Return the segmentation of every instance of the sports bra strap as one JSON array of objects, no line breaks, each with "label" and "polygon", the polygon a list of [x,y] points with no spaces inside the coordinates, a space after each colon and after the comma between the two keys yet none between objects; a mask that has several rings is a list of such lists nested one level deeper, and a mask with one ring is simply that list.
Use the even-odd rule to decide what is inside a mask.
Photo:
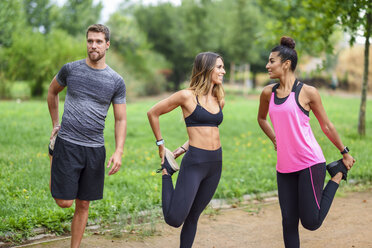
[{"label": "sports bra strap", "polygon": [[298,80],[297,77],[293,85],[291,92],[295,92],[296,91],[297,83],[298,85]]},{"label": "sports bra strap", "polygon": [[198,100],[198,96],[196,94],[196,98],[197,104],[201,106]]}]

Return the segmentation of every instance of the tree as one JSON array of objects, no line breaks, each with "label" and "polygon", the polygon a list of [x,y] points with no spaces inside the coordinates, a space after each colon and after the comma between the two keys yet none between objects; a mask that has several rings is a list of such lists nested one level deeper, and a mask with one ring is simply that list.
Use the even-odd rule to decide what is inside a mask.
[{"label": "tree", "polygon": [[154,49],[165,57],[171,64],[172,73],[169,79],[173,81],[175,90],[179,89],[179,85],[186,77],[186,72],[191,69],[193,55],[187,53],[186,48],[185,40],[182,39],[181,34],[183,31],[183,27],[180,9],[177,7],[169,3],[164,3],[154,6],[139,6],[137,10],[133,13],[136,19],[140,28],[147,34],[148,41],[152,44]]},{"label": "tree", "polygon": [[52,21],[50,17],[50,13],[53,5],[50,2],[50,0],[23,0],[24,10],[26,15],[27,23],[36,30],[41,32],[44,33],[49,33],[51,29],[52,23]]},{"label": "tree", "polygon": [[57,24],[57,28],[59,28],[67,31],[70,35],[75,36],[85,34],[86,29],[89,25],[94,24],[99,20],[100,16],[103,6],[101,2],[99,2],[95,5],[93,4],[93,0],[68,0],[60,10],[59,14],[57,18],[58,19]]},{"label": "tree", "polygon": [[119,73],[126,74],[126,70],[130,72],[126,79],[129,75],[132,81],[137,81],[135,89],[139,95],[152,95],[161,93],[164,88],[165,82],[165,77],[159,72],[165,67],[169,66],[165,61],[163,56],[153,51],[151,46],[147,40],[146,34],[139,28],[134,18],[129,15],[123,15],[120,11],[111,15],[107,24],[110,28],[112,34],[110,50],[113,50],[113,54],[109,55],[109,57],[115,56],[120,58],[125,64],[125,68],[121,67],[116,69]]},{"label": "tree", "polygon": [[351,1],[346,1],[342,6],[341,10],[340,19],[335,19],[344,27],[345,31],[351,35],[350,44],[352,45],[354,42],[359,30],[361,30],[365,39],[364,68],[360,107],[358,125],[358,133],[363,136],[365,135],[366,108],[368,85],[368,79],[369,55],[370,39],[372,31],[372,2],[369,0],[353,0]]},{"label": "tree", "polygon": [[0,49],[5,46],[6,47],[10,46],[12,41],[12,33],[20,27],[25,25],[24,18],[22,11],[22,5],[20,0],[2,0],[0,3]]},{"label": "tree", "polygon": [[260,19],[260,11],[255,1],[233,0],[214,1],[212,0],[184,0],[180,6],[175,6],[169,3],[165,3],[154,6],[140,6],[134,13],[141,29],[147,34],[148,40],[152,43],[155,50],[164,55],[169,62],[173,65],[171,79],[174,83],[174,89],[178,89],[181,82],[186,79],[190,72],[194,57],[197,53],[205,51],[212,51],[220,53],[224,57],[227,67],[230,60],[239,63],[248,63],[252,64],[261,58],[255,41],[259,33]]},{"label": "tree", "polygon": [[[262,18],[262,13],[256,1],[233,0],[235,1],[225,1],[225,9],[229,9],[231,13],[227,13],[226,22],[229,26],[224,35],[222,36],[224,41],[224,49],[226,49],[227,57],[231,63],[230,82],[234,82],[234,70],[235,64],[244,64],[247,71],[245,74],[249,74],[253,69],[254,74],[265,69],[264,64],[266,60],[264,54],[268,55],[267,51],[262,46],[259,42],[260,41],[259,36],[263,34],[262,25],[263,27]],[[254,78],[252,86],[255,87],[255,78]],[[248,81],[248,78],[244,79]]]},{"label": "tree", "polygon": [[10,92],[10,82],[7,80],[5,70],[8,62],[4,54],[6,49],[12,45],[12,34],[18,30],[26,26],[25,20],[22,9],[22,5],[21,0],[2,0],[0,3],[0,97],[3,98],[8,97]]},{"label": "tree", "polygon": [[29,28],[13,34],[13,40],[12,45],[4,50],[4,56],[7,61],[7,65],[5,69],[6,77],[12,80],[31,80],[31,96],[42,96],[44,88],[43,86],[45,82],[50,82],[53,77],[59,70],[63,64],[69,61],[83,58],[86,54],[86,50],[82,42],[78,41],[70,36],[65,32],[60,30],[52,31],[49,35],[45,35],[39,32],[34,32]]}]

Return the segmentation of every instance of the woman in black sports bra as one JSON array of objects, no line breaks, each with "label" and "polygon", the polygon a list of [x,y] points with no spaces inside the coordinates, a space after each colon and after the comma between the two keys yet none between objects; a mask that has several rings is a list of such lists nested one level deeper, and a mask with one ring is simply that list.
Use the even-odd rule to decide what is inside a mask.
[{"label": "woman in black sports bra", "polygon": [[[180,237],[180,247],[192,247],[199,217],[212,198],[219,183],[222,167],[222,152],[218,127],[223,120],[224,92],[222,85],[223,77],[225,73],[224,64],[221,56],[211,52],[205,52],[197,55],[194,61],[190,85],[188,89],[182,90],[177,92],[153,106],[147,113],[151,127],[156,138],[162,165],[162,205],[164,217],[167,224],[176,227],[183,225]],[[159,116],[181,106],[186,125],[189,139],[172,153],[175,158],[186,152],[182,160],[175,189],[170,176],[177,170],[169,161],[160,130]]]}]

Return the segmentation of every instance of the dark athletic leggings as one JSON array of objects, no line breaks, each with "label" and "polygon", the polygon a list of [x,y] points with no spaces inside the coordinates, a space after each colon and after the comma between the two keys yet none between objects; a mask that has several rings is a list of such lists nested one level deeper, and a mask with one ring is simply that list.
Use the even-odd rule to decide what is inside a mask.
[{"label": "dark athletic leggings", "polygon": [[162,175],[162,205],[165,222],[174,227],[179,227],[183,224],[180,239],[180,248],[187,248],[192,247],[197,227],[197,223],[200,215],[212,198],[218,185],[220,179],[222,166],[222,149],[214,150],[205,150],[190,146],[188,151],[183,157],[175,189],[174,189],[171,177],[168,175]]},{"label": "dark athletic leggings", "polygon": [[284,242],[286,248],[296,248],[300,247],[300,243],[298,229],[299,220],[301,220],[303,227],[309,230],[315,230],[320,227],[330,208],[335,194],[338,188],[338,184],[330,180],[323,191],[326,168],[325,163],[321,163],[300,171],[291,173],[281,173],[277,172],[278,196],[282,214],[282,221]]}]

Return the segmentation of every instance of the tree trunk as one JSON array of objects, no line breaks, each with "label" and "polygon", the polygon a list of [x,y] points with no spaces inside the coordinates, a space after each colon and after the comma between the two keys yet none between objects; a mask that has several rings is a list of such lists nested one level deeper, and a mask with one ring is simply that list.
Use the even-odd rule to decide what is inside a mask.
[{"label": "tree trunk", "polygon": [[252,89],[256,89],[256,88],[257,84],[256,86],[257,80],[257,73],[256,72],[252,72]]},{"label": "tree trunk", "polygon": [[244,86],[247,90],[248,93],[249,89],[251,89],[252,85],[251,86],[250,73],[250,65],[249,63],[245,64],[244,69]]},{"label": "tree trunk", "polygon": [[230,69],[230,78],[229,82],[231,85],[235,84],[235,63],[233,62],[231,62]]},{"label": "tree trunk", "polygon": [[366,103],[368,87],[368,79],[369,57],[369,45],[370,47],[369,39],[371,35],[372,19],[371,13],[367,13],[366,15],[367,19],[365,36],[366,40],[365,43],[365,47],[364,68],[364,72],[362,88],[361,99],[358,128],[358,133],[363,136],[365,136],[365,131],[366,109]]},{"label": "tree trunk", "polygon": [[41,79],[36,79],[36,82],[32,84],[31,89],[31,96],[34,97],[39,97],[43,95],[43,80]]}]

